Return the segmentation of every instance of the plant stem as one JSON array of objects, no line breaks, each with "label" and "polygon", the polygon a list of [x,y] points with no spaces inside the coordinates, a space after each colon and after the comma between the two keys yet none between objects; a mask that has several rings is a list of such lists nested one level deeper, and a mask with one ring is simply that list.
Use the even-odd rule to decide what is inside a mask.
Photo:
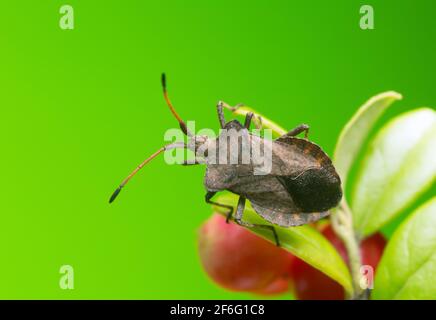
[{"label": "plant stem", "polygon": [[346,248],[348,255],[349,263],[353,284],[353,291],[350,298],[354,300],[359,299],[363,299],[364,293],[360,285],[361,275],[360,271],[361,265],[361,258],[359,244],[354,232],[351,211],[345,199],[343,199],[338,208],[335,209],[331,217],[332,226],[335,232],[342,240]]}]

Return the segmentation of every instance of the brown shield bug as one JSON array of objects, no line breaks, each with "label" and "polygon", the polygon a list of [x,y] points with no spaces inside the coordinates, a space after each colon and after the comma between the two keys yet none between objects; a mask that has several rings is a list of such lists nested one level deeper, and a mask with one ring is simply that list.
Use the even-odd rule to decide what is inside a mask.
[{"label": "brown shield bug", "polygon": [[[210,138],[206,136],[195,136],[189,130],[170,102],[166,88],[165,74],[162,74],[162,81],[164,97],[172,113],[179,123],[181,129],[188,137],[188,144],[178,142],[162,147],[143,162],[128,176],[124,180],[111,196],[110,203],[116,198],[123,187],[142,167],[162,152],[176,148],[188,148],[196,154],[194,162],[184,161],[183,165],[196,164],[205,164],[207,168],[204,183],[207,193],[205,197],[206,202],[228,209],[227,221],[232,218],[234,207],[212,201],[212,197],[219,191],[227,190],[240,196],[234,217],[235,222],[246,227],[259,227],[269,229],[273,232],[277,246],[279,241],[276,231],[272,225],[252,224],[243,220],[243,215],[246,199],[250,201],[254,210],[264,219],[273,224],[283,227],[297,226],[316,221],[328,215],[328,210],[338,205],[342,196],[341,181],[328,155],[317,145],[307,140],[309,127],[303,124],[274,140],[265,139],[248,131],[253,117],[253,113],[247,113],[244,124],[234,120],[226,122],[223,109],[226,105],[220,101],[217,106],[218,118],[222,129],[218,138]],[[268,152],[270,156],[269,171],[256,174],[259,164],[253,151],[257,147],[262,150],[264,154]],[[237,145],[236,154],[232,153],[232,148],[226,148],[223,153],[223,141],[231,145]],[[306,133],[304,139],[295,137],[302,132]],[[216,161],[217,153],[221,159],[226,161]],[[242,161],[246,154],[248,161]]]}]

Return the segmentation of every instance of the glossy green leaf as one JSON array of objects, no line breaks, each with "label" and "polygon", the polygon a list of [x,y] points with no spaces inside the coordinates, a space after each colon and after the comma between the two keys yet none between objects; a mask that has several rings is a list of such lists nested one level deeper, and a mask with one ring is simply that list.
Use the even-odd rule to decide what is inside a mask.
[{"label": "glossy green leaf", "polygon": [[[352,285],[349,270],[336,250],[324,236],[315,229],[307,225],[303,226],[288,228],[275,227],[282,247],[311,265],[320,270],[343,286],[347,292],[351,292]],[[270,224],[264,220],[252,209],[251,205],[247,202],[246,208],[244,212],[244,220],[251,223]],[[227,193],[216,197],[214,201],[236,207],[238,199],[236,195]],[[274,238],[271,231],[260,228],[252,228],[251,231],[274,243]],[[214,210],[221,213],[226,212],[226,209],[215,206]]]},{"label": "glossy green leaf", "polygon": [[408,219],[404,221],[394,234],[385,250],[385,252],[378,267],[374,285],[374,290],[372,294],[373,299],[436,299],[436,286],[434,281],[436,278],[436,197],[415,211]]},{"label": "glossy green leaf", "polygon": [[376,231],[392,219],[431,185],[436,177],[436,113],[433,109],[423,108],[409,112],[391,120],[377,135],[368,148],[366,156],[358,173],[352,195],[351,205],[355,229],[359,235],[366,236]]},{"label": "glossy green leaf", "polygon": [[336,145],[334,153],[334,161],[336,169],[341,177],[343,186],[345,185],[350,168],[355,161],[364,142],[377,120],[394,101],[402,99],[402,96],[398,93],[392,91],[388,91],[377,95],[368,100],[363,106],[362,105],[347,124],[346,124],[341,132]]}]

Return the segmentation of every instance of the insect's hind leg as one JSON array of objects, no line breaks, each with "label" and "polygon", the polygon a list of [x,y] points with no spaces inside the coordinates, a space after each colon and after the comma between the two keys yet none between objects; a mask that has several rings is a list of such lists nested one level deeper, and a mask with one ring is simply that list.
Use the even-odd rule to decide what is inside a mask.
[{"label": "insect's hind leg", "polygon": [[308,138],[309,130],[309,125],[305,124],[301,124],[299,125],[284,135],[287,136],[295,136],[303,132],[305,132],[304,138],[306,139]]},{"label": "insect's hind leg", "polygon": [[217,192],[207,192],[206,196],[205,194],[205,199],[206,203],[218,206],[229,210],[226,214],[226,223],[228,223],[232,216],[234,208],[231,206],[215,202],[210,200],[216,193]]},{"label": "insect's hind leg", "polygon": [[242,226],[251,228],[255,227],[267,229],[272,231],[277,246],[280,247],[280,243],[279,240],[278,235],[274,227],[270,225],[256,224],[249,223],[242,220],[243,214],[245,208],[246,198],[242,196],[239,197],[235,218],[236,223]]}]

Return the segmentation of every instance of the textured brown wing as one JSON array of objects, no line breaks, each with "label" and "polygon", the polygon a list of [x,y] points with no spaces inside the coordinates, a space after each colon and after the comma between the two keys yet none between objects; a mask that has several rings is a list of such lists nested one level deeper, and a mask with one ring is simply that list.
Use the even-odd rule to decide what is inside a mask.
[{"label": "textured brown wing", "polygon": [[[277,178],[282,184],[292,197],[296,205],[304,212],[322,212],[336,206],[342,197],[341,181],[330,159],[319,146],[306,140],[293,137],[284,136],[276,140],[276,144],[284,144],[293,148],[293,152],[305,155],[302,161],[305,165],[301,168],[301,172],[289,174],[286,168],[281,169],[280,172],[275,172]],[[286,158],[277,156],[279,158],[286,164]]]},{"label": "textured brown wing", "polygon": [[282,137],[274,141],[262,141],[254,137],[254,143],[261,143],[272,150],[272,163],[270,175],[253,175],[253,166],[235,165],[209,165],[205,179],[205,185],[208,190],[215,191],[226,189],[243,196],[250,200],[254,210],[267,221],[284,227],[297,226],[316,221],[328,215],[328,209],[335,206],[339,201],[342,195],[339,178],[329,158],[319,146],[306,140],[293,137]]},{"label": "textured brown wing", "polygon": [[[247,197],[251,202],[254,210],[266,220],[270,222],[284,227],[297,226],[313,222],[329,215],[328,209],[337,206],[342,196],[341,184],[340,179],[329,157],[318,145],[306,140],[293,137],[284,136],[277,139],[272,146],[273,154],[273,164],[271,174],[285,189],[278,192],[279,188],[275,187],[274,194],[256,195],[251,195]],[[280,201],[276,201],[278,193]],[[285,199],[287,194],[289,198]]]},{"label": "textured brown wing", "polygon": [[317,145],[307,140],[288,136],[283,136],[275,140],[272,146],[273,156],[273,163],[271,175],[280,176],[288,176],[297,175],[303,172],[309,168],[319,168],[324,167],[335,172],[336,172],[328,155]]},{"label": "textured brown wing", "polygon": [[328,211],[323,212],[307,213],[292,212],[283,210],[285,208],[276,207],[272,207],[266,208],[260,205],[256,202],[251,201],[251,203],[254,210],[262,217],[269,222],[278,225],[282,227],[289,227],[298,226],[306,224],[317,221],[320,219],[329,215]]}]

